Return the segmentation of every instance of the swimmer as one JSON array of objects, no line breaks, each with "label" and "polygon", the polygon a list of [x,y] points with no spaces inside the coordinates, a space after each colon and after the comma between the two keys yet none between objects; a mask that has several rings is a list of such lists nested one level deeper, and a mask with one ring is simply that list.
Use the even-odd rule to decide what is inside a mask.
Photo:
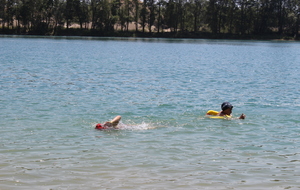
[{"label": "swimmer", "polygon": [[116,116],[113,120],[109,121],[108,121],[103,124],[98,123],[95,128],[96,129],[100,130],[107,129],[118,129],[118,125],[121,119],[121,116]]},{"label": "swimmer", "polygon": [[[222,103],[221,107],[222,111],[218,112],[211,110],[209,110],[206,114],[206,115],[210,115],[223,116],[231,117],[233,107],[229,102],[226,102]],[[246,115],[245,114],[241,114],[239,118],[240,119],[245,119],[246,117]]]}]

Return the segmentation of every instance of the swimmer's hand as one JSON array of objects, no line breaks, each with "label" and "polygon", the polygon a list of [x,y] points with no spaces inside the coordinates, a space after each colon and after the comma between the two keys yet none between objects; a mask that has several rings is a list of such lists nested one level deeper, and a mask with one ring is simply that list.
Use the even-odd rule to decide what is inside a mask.
[{"label": "swimmer's hand", "polygon": [[238,118],[241,119],[245,119],[246,117],[246,115],[244,114],[240,114],[242,115]]}]

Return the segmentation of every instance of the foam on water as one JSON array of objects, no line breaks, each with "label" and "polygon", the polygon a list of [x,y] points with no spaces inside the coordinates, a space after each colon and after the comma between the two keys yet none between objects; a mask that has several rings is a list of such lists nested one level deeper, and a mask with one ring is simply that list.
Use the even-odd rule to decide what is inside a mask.
[{"label": "foam on water", "polygon": [[121,129],[130,130],[145,130],[154,129],[158,127],[159,126],[154,126],[158,124],[148,123],[146,123],[144,122],[140,124],[136,124],[128,125],[124,124],[121,122],[118,127]]},{"label": "foam on water", "polygon": [[[151,123],[147,123],[143,122],[140,124],[133,124],[135,123],[129,124],[125,124],[122,122],[120,122],[117,127],[116,129],[111,128],[107,130],[145,130],[154,129],[159,127],[163,127],[161,126],[157,126],[160,124]],[[92,125],[93,129],[97,123],[93,123]]]}]

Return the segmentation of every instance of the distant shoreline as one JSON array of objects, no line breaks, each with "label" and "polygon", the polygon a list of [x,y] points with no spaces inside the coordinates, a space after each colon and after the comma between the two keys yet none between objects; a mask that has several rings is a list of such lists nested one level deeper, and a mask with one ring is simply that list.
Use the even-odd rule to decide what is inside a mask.
[{"label": "distant shoreline", "polygon": [[131,37],[154,38],[176,38],[199,39],[214,39],[245,40],[273,40],[294,41],[299,41],[300,39],[299,37],[295,37],[291,35],[282,35],[275,33],[271,33],[267,35],[236,34],[220,33],[215,34],[207,32],[196,32],[198,33],[190,32],[159,32],[161,33],[153,32],[152,33],[146,32],[124,31],[104,32],[96,30],[80,29],[68,28],[70,29],[62,29],[56,32],[56,34],[45,34],[30,32],[24,33],[20,33],[15,29],[0,29],[0,35],[12,35],[29,36],[33,35],[38,36],[68,36],[73,37],[71,36],[94,37]]}]

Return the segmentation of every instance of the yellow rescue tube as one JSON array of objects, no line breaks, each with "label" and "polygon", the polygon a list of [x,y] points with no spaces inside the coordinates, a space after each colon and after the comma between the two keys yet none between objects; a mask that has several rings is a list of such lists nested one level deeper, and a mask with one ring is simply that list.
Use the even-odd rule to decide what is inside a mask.
[{"label": "yellow rescue tube", "polygon": [[229,119],[232,117],[227,115],[226,115],[224,116],[208,116],[208,118],[215,119]]},{"label": "yellow rescue tube", "polygon": [[206,115],[208,118],[217,119],[228,119],[232,117],[230,115],[218,116],[219,112],[218,111],[210,110],[208,111],[207,111]]},{"label": "yellow rescue tube", "polygon": [[210,110],[208,111],[207,111],[206,115],[218,115],[219,112],[218,111]]}]

